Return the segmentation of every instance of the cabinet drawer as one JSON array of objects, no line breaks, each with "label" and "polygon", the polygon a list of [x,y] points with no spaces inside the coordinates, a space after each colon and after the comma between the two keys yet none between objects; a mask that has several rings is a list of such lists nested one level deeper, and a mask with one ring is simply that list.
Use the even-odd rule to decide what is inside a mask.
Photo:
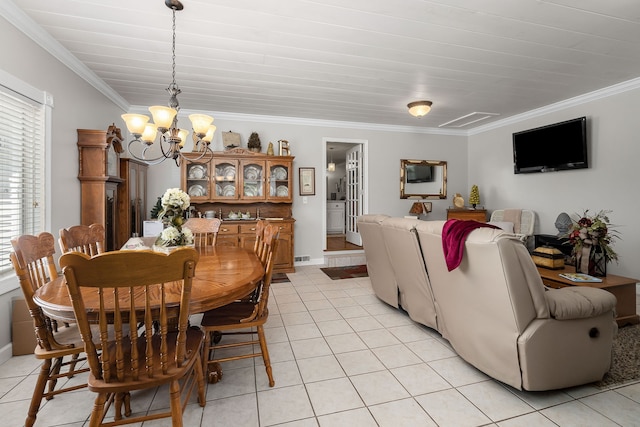
[{"label": "cabinet drawer", "polygon": [[256,230],[256,223],[251,223],[249,224],[240,224],[239,229],[241,234],[255,234]]},{"label": "cabinet drawer", "polygon": [[327,208],[330,209],[340,209],[340,210],[344,209],[344,203],[339,203],[331,202],[327,204]]},{"label": "cabinet drawer", "polygon": [[218,234],[238,234],[238,227],[240,227],[236,224],[224,224],[224,221],[220,226]]},{"label": "cabinet drawer", "polygon": [[277,226],[281,234],[291,234],[292,232],[292,225],[294,224],[288,223],[270,222],[270,224],[273,224]]}]

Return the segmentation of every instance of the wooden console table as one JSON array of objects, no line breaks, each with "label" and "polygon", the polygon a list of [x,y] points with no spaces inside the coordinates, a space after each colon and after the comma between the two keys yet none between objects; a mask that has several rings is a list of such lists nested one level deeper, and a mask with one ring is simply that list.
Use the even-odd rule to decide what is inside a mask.
[{"label": "wooden console table", "polygon": [[616,320],[619,326],[623,326],[627,325],[640,323],[640,317],[636,312],[636,287],[637,279],[608,274],[603,278],[602,282],[574,282],[559,276],[562,273],[575,273],[575,266],[565,266],[565,269],[552,270],[541,267],[537,267],[544,284],[553,288],[561,288],[567,286],[588,286],[603,289],[612,293],[617,298],[616,311]]}]

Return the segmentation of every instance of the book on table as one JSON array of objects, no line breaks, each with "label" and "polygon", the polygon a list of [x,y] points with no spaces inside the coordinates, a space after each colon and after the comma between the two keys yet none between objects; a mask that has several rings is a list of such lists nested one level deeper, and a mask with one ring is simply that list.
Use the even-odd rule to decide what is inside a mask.
[{"label": "book on table", "polygon": [[602,282],[602,279],[597,277],[582,273],[560,273],[559,276],[572,281],[577,282]]}]

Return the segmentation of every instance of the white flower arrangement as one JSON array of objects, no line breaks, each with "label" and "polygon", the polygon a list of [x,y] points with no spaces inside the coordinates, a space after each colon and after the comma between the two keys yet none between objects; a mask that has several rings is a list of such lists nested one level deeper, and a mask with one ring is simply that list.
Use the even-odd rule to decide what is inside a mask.
[{"label": "white flower arrangement", "polygon": [[161,199],[162,209],[157,217],[165,224],[165,228],[156,241],[156,245],[161,246],[180,246],[192,244],[194,240],[192,231],[187,228],[182,228],[184,221],[183,215],[190,205],[190,196],[178,188],[171,188],[166,190]]}]

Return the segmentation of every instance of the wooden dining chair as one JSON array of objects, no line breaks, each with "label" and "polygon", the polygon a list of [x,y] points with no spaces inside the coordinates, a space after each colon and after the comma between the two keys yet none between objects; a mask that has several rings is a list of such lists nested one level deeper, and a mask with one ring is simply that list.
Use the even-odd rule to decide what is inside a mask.
[{"label": "wooden dining chair", "polygon": [[187,228],[192,231],[194,238],[194,243],[196,247],[211,246],[215,246],[217,242],[217,237],[221,223],[220,218],[190,218],[183,224],[183,228]]},{"label": "wooden dining chair", "polygon": [[59,243],[62,253],[66,253],[72,251],[82,252],[91,256],[96,255],[105,251],[105,229],[103,225],[95,223],[90,225],[77,225],[67,228],[63,228],[59,230]]},{"label": "wooden dining chair", "polygon": [[264,230],[267,223],[266,221],[261,219],[256,221],[255,229],[255,233],[256,239],[254,245],[254,252],[260,259],[264,266],[266,259],[266,254],[264,242]]},{"label": "wooden dining chair", "polygon": [[55,395],[87,387],[86,383],[56,389],[57,381],[62,378],[71,378],[78,373],[89,372],[88,368],[76,369],[77,364],[86,358],[78,357],[84,353],[84,347],[77,327],[73,326],[62,328],[55,333],[51,320],[45,316],[41,309],[33,300],[34,292],[42,285],[58,277],[57,270],[53,257],[55,252],[55,239],[51,233],[45,232],[36,236],[26,235],[20,236],[11,240],[14,252],[10,254],[10,259],[19,281],[28,308],[33,321],[37,344],[34,351],[34,356],[42,362],[36,382],[24,426],[32,427],[36,420],[36,416],[43,398],[47,400],[53,399]]},{"label": "wooden dining chair", "polygon": [[[277,249],[279,230],[277,226],[269,224],[264,228],[264,242],[266,255],[265,274],[256,293],[256,298],[243,299],[224,306],[205,312],[201,322],[201,327],[205,333],[205,342],[203,350],[203,361],[209,382],[214,383],[221,379],[222,373],[219,364],[223,362],[261,356],[263,359],[270,387],[274,386],[274,382],[264,330],[264,325],[268,318],[268,299],[274,261],[274,254]],[[229,349],[248,345],[252,352],[225,357],[219,357],[216,352],[223,349]],[[218,344],[220,335],[252,335],[250,340]],[[258,343],[260,347],[261,352],[255,352],[252,347]],[[259,339],[252,339],[256,332]]]},{"label": "wooden dining chair", "polygon": [[[145,250],[108,252],[91,257],[79,252],[67,252],[60,259],[77,322],[83,339],[90,371],[88,382],[89,389],[97,394],[88,426],[94,427],[102,425],[109,407],[116,402],[120,394],[169,384],[170,411],[148,414],[113,421],[107,425],[129,424],[158,418],[171,417],[173,426],[183,426],[182,415],[194,387],[197,387],[199,405],[205,407],[204,386],[201,356],[203,334],[201,330],[188,327],[189,307],[192,283],[199,254],[195,249],[184,247],[167,254]],[[91,320],[85,308],[85,298],[95,298],[100,310]],[[90,327],[90,321],[98,321],[99,333],[95,337]],[[108,330],[112,326],[116,339],[109,340]],[[144,322],[144,328],[137,329],[138,322]],[[100,356],[96,350],[100,345],[103,350]],[[169,328],[172,319],[177,328]],[[158,327],[154,333],[154,321]]]}]

